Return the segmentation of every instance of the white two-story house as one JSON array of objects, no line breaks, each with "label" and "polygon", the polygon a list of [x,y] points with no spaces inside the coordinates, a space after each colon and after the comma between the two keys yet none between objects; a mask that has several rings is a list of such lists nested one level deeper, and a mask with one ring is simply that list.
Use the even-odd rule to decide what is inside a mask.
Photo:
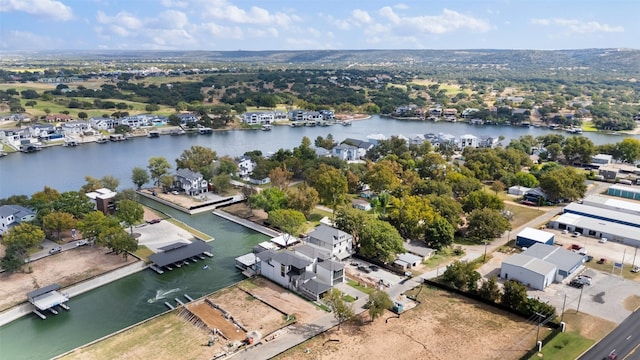
[{"label": "white two-story house", "polygon": [[188,169],[178,169],[176,173],[175,180],[176,186],[182,190],[187,194],[192,196],[203,193],[208,192],[208,182],[204,179],[202,175],[194,172]]},{"label": "white two-story house", "polygon": [[256,166],[256,164],[251,158],[247,156],[243,156],[236,161],[238,172],[235,174],[242,179],[248,179]]},{"label": "white two-story house", "polygon": [[353,254],[353,239],[352,235],[332,227],[321,223],[315,230],[308,234],[306,241],[311,244],[330,251],[331,257],[341,261],[349,257]]}]

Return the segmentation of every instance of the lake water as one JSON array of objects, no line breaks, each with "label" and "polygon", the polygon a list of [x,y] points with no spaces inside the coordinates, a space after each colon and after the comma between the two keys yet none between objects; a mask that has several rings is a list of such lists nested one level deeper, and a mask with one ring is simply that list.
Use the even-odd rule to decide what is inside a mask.
[{"label": "lake water", "polygon": [[[266,154],[282,148],[289,149],[299,145],[304,135],[313,141],[319,136],[326,137],[330,132],[336,141],[352,138],[366,140],[367,135],[377,134],[410,136],[414,134],[437,133],[448,133],[458,136],[465,134],[473,134],[477,136],[494,135],[505,135],[505,144],[512,139],[528,134],[535,136],[544,135],[556,131],[540,128],[481,126],[458,123],[397,120],[374,116],[370,119],[352,122],[352,126],[307,127],[295,128],[287,126],[275,126],[272,131],[246,130],[222,131],[207,135],[163,136],[153,139],[144,137],[122,142],[101,144],[90,143],[75,147],[54,147],[30,154],[14,153],[0,159],[0,199],[16,194],[30,195],[48,185],[60,191],[78,190],[84,183],[84,176],[102,177],[108,174],[119,179],[123,188],[133,187],[131,180],[131,170],[136,166],[146,168],[149,158],[156,156],[164,156],[173,165],[183,151],[193,145],[210,147],[220,155],[240,156],[250,150],[260,150]],[[621,141],[625,137],[598,133],[584,133],[596,144],[614,143]],[[563,132],[564,136],[573,136]]]}]

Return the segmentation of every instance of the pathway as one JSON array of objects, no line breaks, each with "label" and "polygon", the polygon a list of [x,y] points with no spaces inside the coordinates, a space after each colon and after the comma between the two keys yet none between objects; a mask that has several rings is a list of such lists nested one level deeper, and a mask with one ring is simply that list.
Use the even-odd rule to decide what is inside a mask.
[{"label": "pathway", "polygon": [[281,235],[281,233],[277,231],[250,221],[222,211],[214,210],[211,212],[215,215],[236,223],[253,230],[273,238]]}]

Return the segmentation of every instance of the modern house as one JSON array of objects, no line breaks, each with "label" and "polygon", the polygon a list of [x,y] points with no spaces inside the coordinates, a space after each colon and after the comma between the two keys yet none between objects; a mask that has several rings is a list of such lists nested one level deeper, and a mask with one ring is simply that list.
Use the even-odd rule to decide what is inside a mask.
[{"label": "modern house", "polygon": [[459,149],[463,150],[468,147],[475,148],[479,147],[479,144],[478,137],[475,136],[470,134],[468,134],[460,136],[460,140],[458,144]]},{"label": "modern house", "polygon": [[208,192],[208,182],[204,179],[202,175],[194,172],[188,169],[178,169],[175,176],[175,182],[176,186],[182,190],[187,194],[192,196],[203,193]]},{"label": "modern house", "polygon": [[[306,257],[289,250],[276,251],[274,250],[268,250],[256,254],[257,261],[256,266],[256,273],[261,275],[274,282],[286,288],[296,292],[314,301],[320,300],[321,296],[332,288],[329,282],[325,282],[320,279],[313,270],[314,261]],[[323,269],[323,276],[337,281],[340,277],[338,267],[329,266],[329,269]]]},{"label": "modern house", "polygon": [[361,156],[360,155],[360,150],[358,147],[345,143],[343,143],[336,146],[332,149],[332,155],[342,160],[347,161],[359,160]]},{"label": "modern house", "polygon": [[613,160],[613,156],[608,154],[597,154],[593,156],[592,155],[591,164],[599,166],[603,165],[607,165],[611,164]]},{"label": "modern house", "polygon": [[239,177],[243,179],[248,179],[248,178],[253,172],[257,164],[251,158],[247,156],[243,156],[236,161],[238,172],[235,174]]},{"label": "modern house", "polygon": [[349,257],[353,254],[353,239],[352,235],[332,227],[324,224],[321,224],[313,230],[310,234],[309,232],[306,242],[317,246],[323,249],[330,251],[332,258],[335,258],[339,260],[343,260]]},{"label": "modern house", "polygon": [[114,213],[115,209],[115,197],[117,193],[106,188],[103,188],[84,194],[89,198],[95,202],[95,209],[102,212],[106,215]]},{"label": "modern house", "polygon": [[251,125],[257,125],[272,124],[275,120],[275,112],[248,112],[242,115],[242,122]]},{"label": "modern house", "polygon": [[478,143],[478,147],[483,148],[494,148],[498,145],[499,141],[499,137],[495,136],[482,136],[479,141]]},{"label": "modern house", "polygon": [[19,224],[24,222],[28,222],[34,220],[36,215],[33,211],[29,209],[19,205],[2,205],[0,208],[0,235],[2,235],[8,231],[12,227]]}]

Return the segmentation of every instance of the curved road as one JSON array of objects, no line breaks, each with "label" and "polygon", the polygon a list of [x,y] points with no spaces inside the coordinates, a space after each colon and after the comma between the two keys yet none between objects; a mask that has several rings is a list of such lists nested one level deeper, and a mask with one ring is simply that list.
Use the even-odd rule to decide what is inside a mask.
[{"label": "curved road", "polygon": [[640,311],[636,310],[608,335],[592,347],[579,358],[579,360],[600,360],[606,358],[609,354],[613,353],[617,354],[617,360],[625,360],[640,359]]}]

